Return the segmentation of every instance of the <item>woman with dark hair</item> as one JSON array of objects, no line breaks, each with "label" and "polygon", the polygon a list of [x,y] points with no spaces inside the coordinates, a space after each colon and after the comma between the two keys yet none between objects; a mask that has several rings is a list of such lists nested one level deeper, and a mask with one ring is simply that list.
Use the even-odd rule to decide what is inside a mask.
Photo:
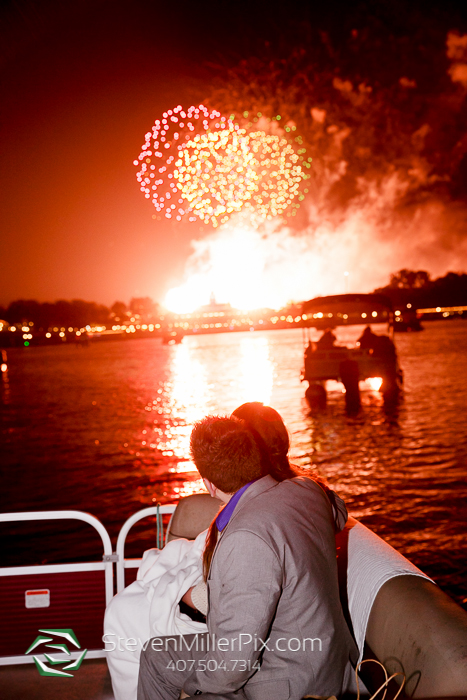
[{"label": "woman with dark hair", "polygon": [[231,416],[244,421],[245,426],[253,436],[266,464],[266,472],[278,481],[297,476],[301,473],[291,466],[288,459],[288,454],[290,443],[287,429],[279,413],[274,409],[259,402],[249,402],[242,405],[233,411]]},{"label": "woman with dark hair", "polygon": [[313,480],[321,486],[326,493],[331,503],[335,519],[336,531],[340,531],[339,512],[343,513],[342,502],[336,498],[335,492],[329,488],[327,481],[314,470],[303,469],[289,462],[288,453],[290,446],[290,441],[287,429],[279,413],[271,407],[265,406],[260,402],[250,402],[242,405],[233,411],[232,416],[243,420],[247,428],[252,434],[264,457],[267,461],[268,467],[266,472],[279,482],[283,480],[300,476],[305,476]]},{"label": "woman with dark hair", "polygon": [[250,402],[242,405],[233,411],[232,416],[244,421],[247,428],[252,434],[263,456],[266,466],[266,472],[278,481],[299,476],[306,476],[313,479],[327,492],[331,492],[325,479],[320,476],[317,472],[303,469],[289,463],[288,453],[290,446],[290,441],[287,429],[279,413],[274,409],[259,402]]}]

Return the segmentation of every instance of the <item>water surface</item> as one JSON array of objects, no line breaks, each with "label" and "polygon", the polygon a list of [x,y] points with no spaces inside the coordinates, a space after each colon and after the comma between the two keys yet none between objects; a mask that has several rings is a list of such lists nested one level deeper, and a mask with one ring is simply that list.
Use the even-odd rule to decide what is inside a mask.
[{"label": "water surface", "polygon": [[[2,511],[76,508],[96,514],[114,538],[125,519],[134,512],[157,502],[165,503],[203,488],[189,458],[188,443],[193,422],[209,413],[228,413],[245,401],[258,400],[273,406],[281,413],[291,433],[293,462],[318,469],[345,498],[350,512],[405,554],[465,606],[467,547],[464,528],[467,520],[467,432],[465,418],[467,387],[467,323],[460,321],[427,323],[425,332],[396,335],[396,343],[405,378],[403,398],[395,412],[385,412],[379,392],[365,392],[361,414],[348,418],[340,385],[331,385],[327,410],[312,416],[304,397],[305,385],[300,382],[303,351],[301,330],[222,334],[186,337],[181,345],[165,346],[156,338],[90,344],[16,349],[8,351],[9,370],[0,387],[1,450],[4,478]],[[25,526],[14,526],[14,547],[7,550],[7,563],[30,563],[97,554],[98,541],[63,523],[57,536],[40,526],[26,532]],[[362,328],[341,330],[347,341],[355,340]],[[151,531],[144,540],[151,547]]]}]

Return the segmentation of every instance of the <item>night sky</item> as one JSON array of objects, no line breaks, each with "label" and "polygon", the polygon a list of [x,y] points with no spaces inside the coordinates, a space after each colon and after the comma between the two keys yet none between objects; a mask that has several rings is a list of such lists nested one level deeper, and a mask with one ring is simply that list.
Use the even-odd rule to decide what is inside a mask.
[{"label": "night sky", "polygon": [[[354,22],[364,24],[375,8],[381,23],[387,22],[387,33],[411,32],[403,3],[361,3],[354,8],[345,3],[326,3],[324,8],[312,2],[270,3],[150,2],[146,0],[61,2],[20,0],[3,4],[1,39],[2,54],[1,175],[2,205],[0,213],[1,257],[0,305],[22,298],[43,301],[79,298],[105,303],[146,295],[160,301],[169,288],[181,282],[192,239],[205,233],[197,224],[173,225],[152,219],[154,208],[139,192],[132,163],[144,141],[144,134],[163,111],[178,104],[189,105],[202,101],[210,93],[212,76],[263,49],[266,41],[277,47],[293,45],[296,27],[308,21],[315,31],[328,30],[339,47]],[[436,3],[422,5],[444,31],[463,28],[463,20],[449,3],[443,3],[443,15],[439,16]]]}]

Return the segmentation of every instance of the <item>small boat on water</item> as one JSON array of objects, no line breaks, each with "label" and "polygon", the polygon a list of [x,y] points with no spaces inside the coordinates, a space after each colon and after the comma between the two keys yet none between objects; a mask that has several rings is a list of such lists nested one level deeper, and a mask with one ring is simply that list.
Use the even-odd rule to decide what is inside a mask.
[{"label": "small boat on water", "polygon": [[[180,537],[193,539],[208,526],[218,510],[220,504],[206,493],[182,498],[177,504],[146,508],[134,514],[122,525],[114,553],[108,532],[96,517],[80,511],[59,511],[0,514],[0,525],[25,521],[57,521],[57,534],[62,520],[80,520],[93,527],[101,538],[103,553],[100,561],[0,568],[0,616],[3,632],[0,642],[0,684],[2,700],[20,699],[49,700],[60,695],[68,700],[114,700],[102,642],[104,610],[114,594],[135,580],[141,559],[125,559],[125,542],[130,529],[142,519],[153,517],[154,545],[162,547],[166,541]],[[467,698],[467,613],[403,556],[355,519],[350,518],[346,528],[336,536],[340,593],[344,611],[363,658],[380,660],[389,674],[400,672],[406,677],[405,697],[445,700]],[[367,687],[377,689],[385,678],[364,676]]]},{"label": "small boat on water", "polygon": [[[312,407],[324,407],[326,403],[326,380],[341,381],[345,388],[347,409],[357,409],[360,405],[359,381],[368,380],[380,390],[386,402],[396,400],[402,385],[403,377],[393,340],[394,318],[391,301],[387,297],[377,294],[347,294],[325,297],[319,297],[306,302],[302,305],[302,316],[305,326],[305,341],[304,366],[301,379],[309,384],[305,396]],[[342,326],[354,326],[362,324],[366,327],[355,347],[337,344],[332,330]],[[388,331],[387,335],[377,335],[371,331],[371,324],[387,324]],[[324,333],[317,342],[311,342],[309,328],[321,329]]]},{"label": "small boat on water", "polygon": [[394,332],[419,332],[425,329],[424,328],[416,311],[405,309],[402,311],[395,311],[394,328]]}]

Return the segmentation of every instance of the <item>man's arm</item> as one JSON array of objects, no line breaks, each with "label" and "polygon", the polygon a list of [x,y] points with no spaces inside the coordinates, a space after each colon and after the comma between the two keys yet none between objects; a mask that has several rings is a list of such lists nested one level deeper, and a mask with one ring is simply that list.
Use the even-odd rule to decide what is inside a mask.
[{"label": "man's arm", "polygon": [[184,684],[184,689],[192,696],[196,690],[214,693],[232,692],[242,687],[257,669],[263,645],[266,641],[281,592],[282,582],[282,568],[273,550],[258,536],[251,532],[239,530],[224,536],[215,554],[211,571],[210,590],[210,606],[208,618],[208,627],[211,637],[212,650],[207,652],[205,658],[206,668],[198,661],[195,671]]}]

